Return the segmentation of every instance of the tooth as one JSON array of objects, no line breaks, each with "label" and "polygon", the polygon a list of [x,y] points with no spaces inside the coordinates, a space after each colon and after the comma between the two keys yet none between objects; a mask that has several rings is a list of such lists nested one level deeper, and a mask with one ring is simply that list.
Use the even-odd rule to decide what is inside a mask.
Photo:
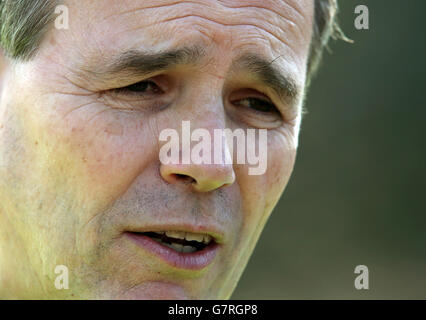
[{"label": "tooth", "polygon": [[172,244],[171,242],[170,247],[173,249],[178,252],[182,252],[184,246],[179,244],[173,243]]},{"label": "tooth", "polygon": [[183,246],[182,253],[191,253],[196,251],[196,248],[192,246]]},{"label": "tooth", "polygon": [[208,235],[204,235],[203,238],[203,243],[205,244],[209,244],[211,242],[212,238],[212,237]]},{"label": "tooth", "polygon": [[194,241],[203,242],[203,240],[204,236],[202,234],[186,233],[185,239],[189,241]]},{"label": "tooth", "polygon": [[162,235],[166,232],[163,231],[157,231],[159,232],[154,231],[154,233]]},{"label": "tooth", "polygon": [[174,231],[167,231],[165,232],[168,237],[179,239],[185,239],[185,234],[184,232]]}]

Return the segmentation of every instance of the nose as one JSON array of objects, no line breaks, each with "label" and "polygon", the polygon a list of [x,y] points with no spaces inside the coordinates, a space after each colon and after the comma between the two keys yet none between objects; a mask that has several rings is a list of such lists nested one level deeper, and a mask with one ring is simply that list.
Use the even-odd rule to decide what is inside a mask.
[{"label": "nose", "polygon": [[[160,133],[161,141],[169,141],[164,136],[171,137],[169,143],[160,147],[160,176],[170,184],[190,186],[193,191],[200,192],[210,192],[233,184],[236,179],[233,163],[232,150],[224,133],[225,127],[225,122],[224,115],[210,110],[216,110],[219,103],[214,101],[201,100],[197,100],[197,105],[201,105],[204,109],[204,112],[190,115],[192,120],[182,120],[180,130],[165,130],[163,137]],[[172,156],[164,158],[165,151]],[[212,96],[211,93],[206,96]],[[167,145],[167,148],[162,149]]]},{"label": "nose", "polygon": [[196,192],[209,192],[233,184],[235,180],[235,173],[231,164],[161,164],[160,169],[160,173],[163,179],[168,182],[174,184],[183,184],[190,185]]}]

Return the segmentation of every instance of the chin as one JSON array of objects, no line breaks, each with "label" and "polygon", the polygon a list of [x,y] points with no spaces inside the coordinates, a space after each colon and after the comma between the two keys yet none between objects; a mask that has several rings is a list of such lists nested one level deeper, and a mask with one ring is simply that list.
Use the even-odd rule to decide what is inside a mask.
[{"label": "chin", "polygon": [[189,295],[182,287],[175,284],[164,282],[146,282],[123,293],[119,295],[113,295],[110,299],[117,300],[190,300],[194,298]]}]

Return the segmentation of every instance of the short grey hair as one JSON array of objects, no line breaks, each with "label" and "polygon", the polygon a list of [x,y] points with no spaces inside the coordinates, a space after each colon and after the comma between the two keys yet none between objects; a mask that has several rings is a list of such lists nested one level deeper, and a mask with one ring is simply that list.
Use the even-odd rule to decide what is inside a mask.
[{"label": "short grey hair", "polygon": [[19,60],[29,60],[36,52],[51,22],[54,18],[53,14],[58,1],[54,0],[1,0],[0,5],[0,45],[4,52],[11,58]]}]

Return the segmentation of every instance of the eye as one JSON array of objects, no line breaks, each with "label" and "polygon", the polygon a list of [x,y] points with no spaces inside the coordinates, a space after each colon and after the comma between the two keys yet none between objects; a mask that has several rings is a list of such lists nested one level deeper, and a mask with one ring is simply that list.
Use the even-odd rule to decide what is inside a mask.
[{"label": "eye", "polygon": [[125,87],[114,89],[114,93],[129,94],[150,95],[156,95],[161,94],[164,92],[163,91],[154,81],[150,80],[145,80]]},{"label": "eye", "polygon": [[230,108],[228,108],[229,115],[234,119],[253,127],[271,129],[280,127],[284,121],[284,116],[277,105],[273,102],[270,99],[267,95],[257,90],[251,89],[239,89],[229,93],[228,100],[230,103]]},{"label": "eye", "polygon": [[255,98],[246,98],[237,101],[233,101],[233,104],[238,106],[243,107],[249,108],[259,112],[268,113],[279,113],[275,105],[274,104],[263,99]]},{"label": "eye", "polygon": [[145,111],[160,111],[166,108],[173,100],[175,91],[173,90],[174,86],[173,81],[167,75],[158,75],[145,80],[133,83],[122,87],[109,89],[101,92],[100,98],[103,103],[113,108],[130,110]]}]

